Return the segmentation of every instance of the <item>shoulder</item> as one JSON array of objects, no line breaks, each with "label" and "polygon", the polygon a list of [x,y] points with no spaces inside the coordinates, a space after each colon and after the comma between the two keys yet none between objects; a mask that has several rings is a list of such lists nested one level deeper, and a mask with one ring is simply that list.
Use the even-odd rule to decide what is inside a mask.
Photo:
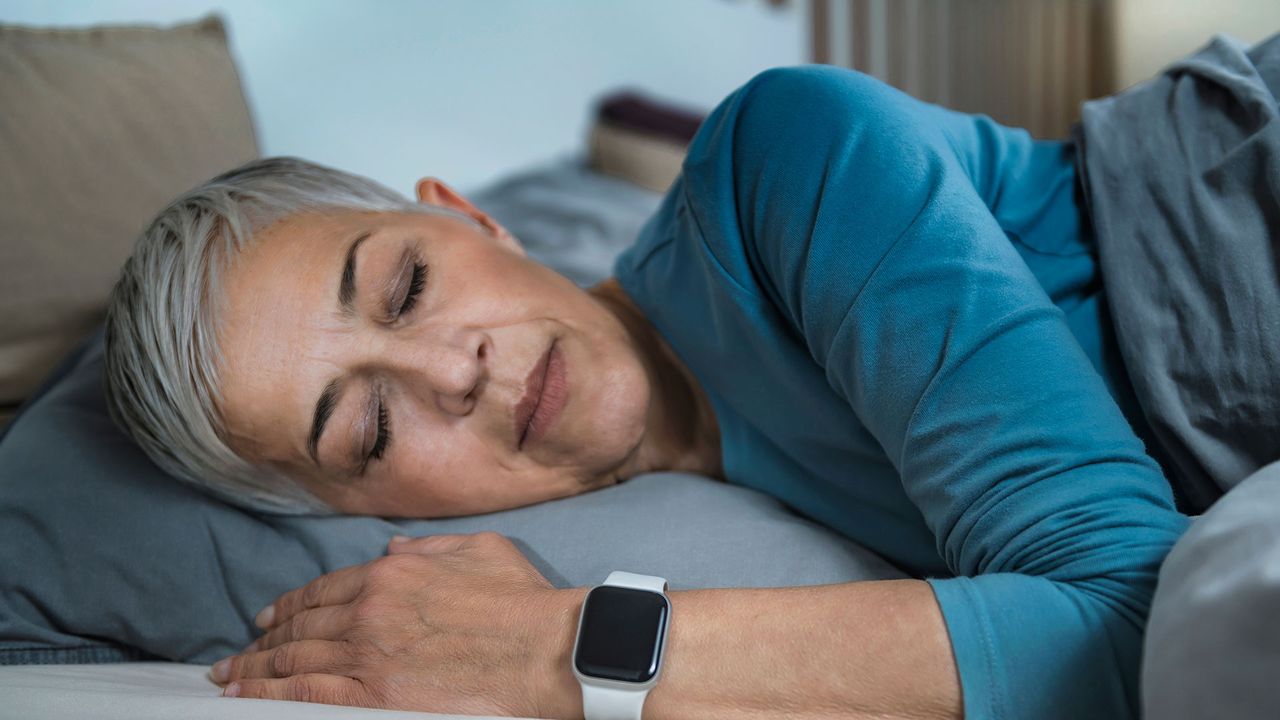
[{"label": "shoulder", "polygon": [[771,69],[760,73],[722,101],[708,117],[691,144],[682,169],[683,186],[699,222],[720,226],[731,220],[748,231],[759,228],[760,210],[771,210],[773,215],[804,215],[827,189],[853,191],[865,197],[892,191],[895,178],[909,177],[930,163],[931,153],[942,145],[922,103],[869,76],[848,69],[815,65]]},{"label": "shoulder", "polygon": [[837,221],[867,219],[844,217],[858,208],[877,207],[878,217],[887,232],[909,221],[918,206],[917,197],[928,190],[932,152],[941,145],[928,135],[937,131],[914,99],[871,77],[848,69],[814,65],[771,69],[760,73],[722,101],[708,117],[691,144],[683,167],[681,192],[706,248],[744,285],[761,285],[776,303],[786,300],[773,281],[810,257],[811,242],[844,242],[846,234],[828,226]]},{"label": "shoulder", "polygon": [[873,111],[887,103],[892,104],[905,94],[872,77],[854,70],[823,65],[774,68],[758,73],[724,100],[714,114],[765,122],[793,122],[800,127],[820,127],[825,119],[838,121],[868,110]]},{"label": "shoulder", "polygon": [[821,150],[856,135],[865,140],[886,139],[912,127],[911,115],[916,102],[900,91],[876,79],[853,70],[820,65],[772,68],[756,75],[722,101],[705,121],[691,144],[684,168],[687,176],[713,168],[721,156],[734,155],[740,161],[763,156],[810,157],[818,160]]}]

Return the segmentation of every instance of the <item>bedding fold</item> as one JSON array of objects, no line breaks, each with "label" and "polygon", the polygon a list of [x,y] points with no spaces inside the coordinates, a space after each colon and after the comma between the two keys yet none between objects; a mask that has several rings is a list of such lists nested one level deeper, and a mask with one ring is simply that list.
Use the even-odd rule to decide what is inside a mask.
[{"label": "bedding fold", "polygon": [[1160,461],[1189,513],[1200,513],[1243,479],[1280,456],[1280,330],[1280,109],[1280,34],[1251,47],[1219,35],[1200,51],[1168,67],[1154,79],[1114,96],[1086,103],[1075,133],[1089,210],[1097,233],[1101,265],[1121,353],[1153,436],[1148,451]]}]

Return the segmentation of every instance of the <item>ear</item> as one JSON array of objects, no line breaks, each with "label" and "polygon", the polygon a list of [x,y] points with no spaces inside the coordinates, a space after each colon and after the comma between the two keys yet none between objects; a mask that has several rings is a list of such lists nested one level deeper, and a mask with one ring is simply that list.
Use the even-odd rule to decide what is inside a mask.
[{"label": "ear", "polygon": [[416,186],[416,193],[420,203],[445,207],[466,214],[488,230],[496,240],[523,255],[525,250],[507,230],[488,215],[476,207],[463,196],[438,179],[426,177],[419,180]]}]

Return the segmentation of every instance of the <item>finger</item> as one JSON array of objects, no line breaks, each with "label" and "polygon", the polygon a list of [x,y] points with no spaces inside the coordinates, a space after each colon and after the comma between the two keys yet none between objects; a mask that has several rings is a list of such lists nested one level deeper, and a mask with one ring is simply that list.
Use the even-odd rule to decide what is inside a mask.
[{"label": "finger", "polygon": [[350,678],[324,674],[303,674],[281,679],[244,679],[229,684],[223,692],[223,696],[249,698],[270,699],[354,706],[375,706],[373,699],[360,681]]},{"label": "finger", "polygon": [[388,554],[404,554],[408,553],[421,554],[432,554],[456,551],[465,547],[470,543],[474,536],[470,535],[435,535],[416,538],[407,538],[398,541],[397,538],[402,538],[406,536],[399,536],[393,537],[388,546]]},{"label": "finger", "polygon": [[349,605],[321,607],[302,611],[256,640],[247,650],[251,651],[264,651],[291,642],[299,642],[305,640],[341,640],[353,624],[352,612]]},{"label": "finger", "polygon": [[267,629],[285,622],[299,612],[308,609],[331,605],[340,605],[350,602],[360,590],[364,574],[367,570],[367,563],[343,568],[321,576],[307,584],[281,595],[271,604],[258,613],[254,622],[260,628]]},{"label": "finger", "polygon": [[212,674],[221,684],[249,678],[281,678],[297,675],[317,673],[336,673],[349,667],[352,653],[349,643],[323,640],[305,640],[283,644],[269,650],[233,656],[215,665]]}]

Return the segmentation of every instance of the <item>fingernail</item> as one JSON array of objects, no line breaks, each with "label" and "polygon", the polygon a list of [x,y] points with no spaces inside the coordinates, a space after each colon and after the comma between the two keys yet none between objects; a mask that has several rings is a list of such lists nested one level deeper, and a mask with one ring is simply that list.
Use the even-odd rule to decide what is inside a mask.
[{"label": "fingernail", "polygon": [[267,628],[273,623],[275,611],[274,605],[269,605],[259,612],[255,618],[254,623],[260,628]]},{"label": "fingernail", "polygon": [[399,543],[407,541],[411,539],[409,536],[397,534],[392,537],[391,540],[392,543]]},{"label": "fingernail", "polygon": [[215,663],[211,670],[211,674],[215,682],[221,683],[226,682],[229,677],[229,671],[230,659],[226,658]]},{"label": "fingernail", "polygon": [[240,687],[239,683],[230,683],[224,690],[222,694],[226,697],[238,697],[240,692]]}]

